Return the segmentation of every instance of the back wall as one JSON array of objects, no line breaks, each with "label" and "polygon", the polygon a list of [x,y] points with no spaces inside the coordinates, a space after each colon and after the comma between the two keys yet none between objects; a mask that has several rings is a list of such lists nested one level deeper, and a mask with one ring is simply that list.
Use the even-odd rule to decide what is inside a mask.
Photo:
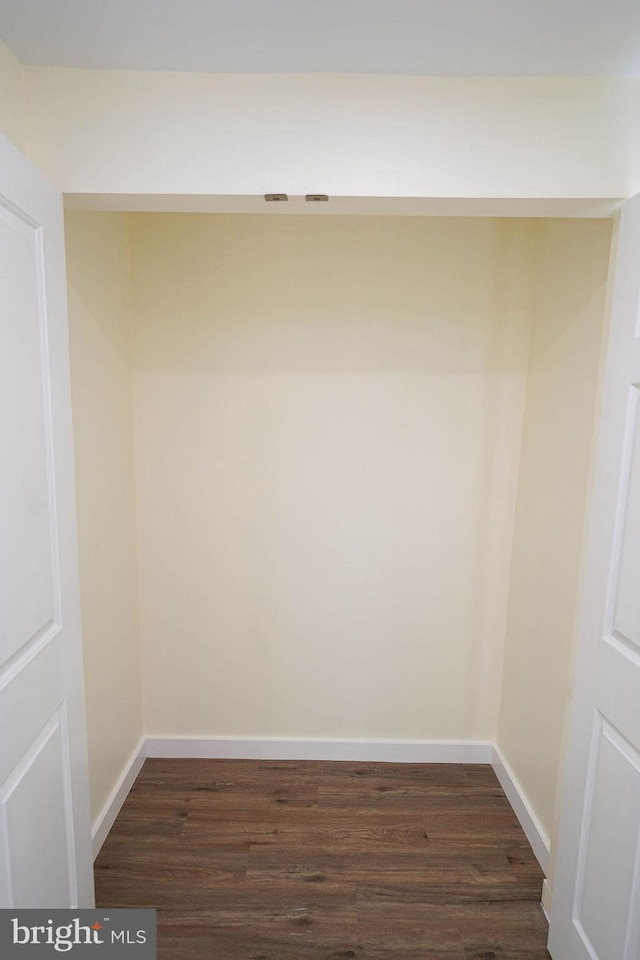
[{"label": "back wall", "polygon": [[144,660],[145,726],[147,734],[279,736],[403,739],[494,739],[500,691],[511,543],[531,317],[531,228],[526,222],[487,220],[176,215],[132,215],[136,460],[141,634]]}]

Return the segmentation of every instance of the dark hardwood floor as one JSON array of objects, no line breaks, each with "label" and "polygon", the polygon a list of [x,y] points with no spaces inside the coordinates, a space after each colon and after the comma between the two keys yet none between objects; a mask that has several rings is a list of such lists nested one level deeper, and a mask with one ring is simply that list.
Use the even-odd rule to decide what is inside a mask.
[{"label": "dark hardwood floor", "polygon": [[540,905],[542,873],[490,766],[362,763],[148,759],[94,865],[98,907],[155,907],[158,911],[158,959],[164,960],[450,960],[546,960],[547,926]]}]

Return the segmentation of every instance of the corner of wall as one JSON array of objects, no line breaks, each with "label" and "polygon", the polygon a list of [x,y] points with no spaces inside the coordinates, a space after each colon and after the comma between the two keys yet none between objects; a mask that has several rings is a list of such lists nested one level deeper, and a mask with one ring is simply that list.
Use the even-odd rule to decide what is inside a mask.
[{"label": "corner of wall", "polygon": [[[529,316],[529,333],[526,351],[526,370],[518,455],[518,464],[512,523],[509,570],[507,582],[507,608],[505,612],[501,682],[497,711],[497,720],[494,741],[499,751],[501,743],[501,725],[504,714],[504,696],[506,665],[508,654],[508,616],[511,597],[511,589],[513,569],[513,555],[515,540],[515,524],[522,467],[522,450],[524,439],[524,427],[530,378],[531,354],[535,308],[537,264],[541,225],[545,222],[540,218],[528,220],[530,265],[531,266],[530,281],[527,298],[527,308]],[[506,241],[510,241],[510,236],[506,234]]]},{"label": "corner of wall", "polygon": [[135,348],[135,306],[133,221],[135,214],[131,212],[121,214],[126,218],[127,230],[129,274],[128,294],[129,298],[129,321],[131,372],[131,390],[133,437],[133,472],[134,494],[136,507],[135,512],[135,560],[136,582],[135,589],[137,601],[137,628],[138,650],[140,666],[140,695],[141,713],[140,717],[141,735],[145,736],[147,732],[147,726],[146,719],[147,715],[146,692],[144,680],[145,673],[144,666],[144,651],[142,642],[140,608],[139,521],[139,502],[137,456],[136,379]]},{"label": "corner of wall", "polygon": [[504,612],[501,627],[500,666],[500,680],[496,700],[496,720],[493,735],[493,742],[498,745],[502,711],[505,668],[507,653],[507,633],[517,501],[522,459],[522,447],[528,387],[535,291],[535,262],[539,219],[506,219],[501,223],[503,251],[503,273],[511,272],[517,282],[503,288],[503,298],[500,307],[505,325],[512,322],[512,311],[516,309],[525,332],[520,348],[521,354],[520,362],[524,380],[519,409],[513,411],[514,423],[517,422],[518,439],[514,454],[516,465],[511,479],[512,487],[512,509],[509,517],[508,542],[508,560],[506,564]]}]

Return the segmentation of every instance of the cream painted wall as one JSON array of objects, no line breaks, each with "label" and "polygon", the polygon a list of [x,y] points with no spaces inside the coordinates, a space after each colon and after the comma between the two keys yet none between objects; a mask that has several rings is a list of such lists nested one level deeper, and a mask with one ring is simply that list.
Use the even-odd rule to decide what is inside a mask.
[{"label": "cream painted wall", "polygon": [[626,197],[640,190],[640,80],[477,78],[446,78],[340,75],[232,75],[27,68],[26,76],[33,160],[63,192],[85,194],[188,194],[259,195],[273,190],[296,194],[320,191],[336,196],[377,197],[551,198]]},{"label": "cream painted wall", "polygon": [[132,220],[135,339],[135,391],[140,593],[147,734],[456,739],[493,739],[497,721],[513,520],[530,329],[531,225],[515,221],[391,218],[135,215]]},{"label": "cream painted wall", "polygon": [[602,349],[611,221],[557,221],[540,221],[536,226],[536,276],[532,334],[513,550],[502,697],[497,743],[522,787],[543,829],[552,837],[555,830],[556,785],[561,754],[564,716],[570,690],[572,646],[585,518],[587,490]]},{"label": "cream painted wall", "polygon": [[[608,221],[510,221],[398,218],[132,215],[112,214],[67,214],[72,362],[93,814],[95,819],[142,732],[137,607],[135,471],[140,563],[140,619],[146,700],[146,734],[465,739],[496,739],[542,826],[552,836],[563,718],[570,682],[571,645],[602,334],[610,229]],[[134,471],[130,328],[134,316],[136,466]]]},{"label": "cream painted wall", "polygon": [[0,39],[0,132],[6,136],[23,152],[27,152],[27,140],[24,73],[24,69],[21,63]]},{"label": "cream painted wall", "polygon": [[67,253],[71,363],[82,609],[92,817],[95,821],[142,735],[142,695],[138,616],[131,343],[131,270],[128,214],[67,214],[65,220]]}]

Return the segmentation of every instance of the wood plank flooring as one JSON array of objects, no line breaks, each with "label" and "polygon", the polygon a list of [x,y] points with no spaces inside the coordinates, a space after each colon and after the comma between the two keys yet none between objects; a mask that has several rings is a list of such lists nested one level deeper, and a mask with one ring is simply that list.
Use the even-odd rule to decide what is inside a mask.
[{"label": "wood plank flooring", "polygon": [[547,960],[547,926],[540,905],[542,873],[490,766],[276,761],[147,760],[94,865],[98,907],[155,907],[158,911],[158,960],[343,960]]}]

